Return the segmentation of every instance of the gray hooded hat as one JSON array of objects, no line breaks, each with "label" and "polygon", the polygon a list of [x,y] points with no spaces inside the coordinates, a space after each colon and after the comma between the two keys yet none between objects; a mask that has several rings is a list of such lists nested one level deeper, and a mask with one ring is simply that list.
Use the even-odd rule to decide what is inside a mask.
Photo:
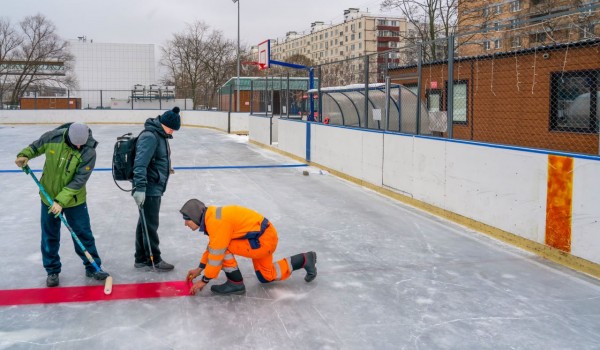
[{"label": "gray hooded hat", "polygon": [[180,211],[183,216],[184,220],[192,220],[196,225],[201,226],[201,218],[205,211],[206,211],[206,207],[204,203],[196,199],[189,199],[183,206]]},{"label": "gray hooded hat", "polygon": [[68,136],[71,143],[76,146],[81,146],[86,144],[89,136],[89,128],[87,125],[79,123],[74,123],[69,126],[68,132]]}]

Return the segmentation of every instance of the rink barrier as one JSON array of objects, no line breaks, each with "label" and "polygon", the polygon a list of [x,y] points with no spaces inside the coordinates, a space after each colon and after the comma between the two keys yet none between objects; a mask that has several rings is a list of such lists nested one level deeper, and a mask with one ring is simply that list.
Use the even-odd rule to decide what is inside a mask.
[{"label": "rink barrier", "polygon": [[[266,128],[272,128],[275,123],[239,112],[236,117],[247,119],[238,127],[230,120],[229,130],[249,130],[249,142],[304,163],[324,169],[334,175],[425,211],[473,229],[568,267],[600,278],[600,201],[600,187],[596,185],[600,174],[600,157],[590,156],[474,142],[351,128],[295,120],[279,119],[277,125],[278,141],[275,146]],[[558,220],[558,227],[566,227],[568,232],[556,231],[550,233],[559,235],[557,242],[568,242],[566,246],[547,241],[552,203],[551,162],[553,155],[573,159],[572,179],[566,193],[572,201],[567,208],[557,207],[559,212],[572,211],[564,215],[557,215],[551,220]],[[50,111],[0,111],[0,124],[57,124],[74,120],[63,115],[59,118]],[[77,111],[78,118],[84,116],[80,121],[92,124],[121,124],[142,123],[148,116],[148,111],[129,111],[136,113],[117,120],[107,119],[106,111],[95,113],[84,113]],[[213,116],[200,112],[184,122],[186,126],[210,128],[226,132],[227,113]],[[196,111],[183,111],[185,116]],[[118,115],[112,110],[111,119]]]},{"label": "rink barrier", "polygon": [[[332,174],[417,208],[475,230],[578,271],[600,278],[600,207],[600,191],[595,184],[600,176],[600,157],[467,141],[367,130],[362,130],[293,120],[279,120],[279,145],[273,146],[250,140],[254,144],[327,171]],[[552,172],[556,158],[566,159],[574,165],[556,174]],[[311,161],[306,160],[306,149],[310,149]],[[307,128],[311,129],[311,138],[305,137]],[[557,178],[560,192],[555,190]]]}]

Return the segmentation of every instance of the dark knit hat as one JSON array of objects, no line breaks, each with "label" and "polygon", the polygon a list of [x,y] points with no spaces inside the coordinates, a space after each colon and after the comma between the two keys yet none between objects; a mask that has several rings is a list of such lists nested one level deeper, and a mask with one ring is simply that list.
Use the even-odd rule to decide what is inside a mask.
[{"label": "dark knit hat", "polygon": [[183,206],[180,211],[183,216],[184,220],[189,220],[193,221],[196,225],[201,226],[200,220],[202,216],[206,210],[206,207],[204,203],[196,199],[189,199]]},{"label": "dark knit hat", "polygon": [[74,123],[69,126],[67,135],[71,144],[77,146],[81,146],[86,144],[89,136],[89,128],[87,125],[79,123]]},{"label": "dark knit hat", "polygon": [[179,130],[181,125],[179,111],[180,113],[180,111],[179,107],[175,107],[171,110],[169,110],[163,113],[159,118],[160,123],[174,130]]}]

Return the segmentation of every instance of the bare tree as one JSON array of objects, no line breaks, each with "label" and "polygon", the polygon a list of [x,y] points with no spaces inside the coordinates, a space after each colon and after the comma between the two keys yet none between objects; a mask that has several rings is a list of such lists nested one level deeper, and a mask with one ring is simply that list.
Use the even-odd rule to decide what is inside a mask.
[{"label": "bare tree", "polygon": [[184,32],[174,34],[172,39],[167,42],[165,46],[161,48],[162,54],[160,63],[168,70],[168,76],[162,79],[174,83],[179,95],[183,94],[193,99],[195,109],[203,98],[205,104],[213,105],[215,96],[219,88],[235,71],[236,46],[229,40],[225,39],[220,31],[211,31],[209,26],[203,22],[198,21],[187,25]]},{"label": "bare tree", "polygon": [[[14,64],[10,75],[4,68],[0,68],[0,96],[8,95],[8,103],[13,104],[18,104],[19,98],[27,91],[33,88],[37,91],[51,87],[55,88],[76,87],[76,80],[72,74],[73,57],[68,50],[68,43],[60,38],[56,33],[56,28],[53,23],[41,14],[26,17],[19,23],[20,33],[8,21],[0,20],[0,62],[18,62],[19,71],[14,73]],[[50,63],[64,63],[64,75],[50,75],[43,72],[43,65]]]},{"label": "bare tree", "polygon": [[[381,5],[382,10],[399,11],[401,16],[407,19],[409,23],[409,30],[405,33],[401,33],[401,39],[404,39],[408,45],[419,43],[423,43],[423,51],[424,59],[438,59],[447,57],[447,42],[444,40],[460,28],[467,28],[466,24],[481,16],[481,11],[471,10],[458,14],[459,6],[462,8],[469,8],[486,3],[478,0],[384,0]],[[495,15],[490,11],[488,20]]]}]

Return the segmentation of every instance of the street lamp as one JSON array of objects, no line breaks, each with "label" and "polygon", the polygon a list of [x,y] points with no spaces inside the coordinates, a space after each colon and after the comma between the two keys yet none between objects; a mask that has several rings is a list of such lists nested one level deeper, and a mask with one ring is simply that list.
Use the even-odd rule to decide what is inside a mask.
[{"label": "street lamp", "polygon": [[239,0],[231,0],[234,2],[232,3],[237,3],[238,16],[237,23],[237,69],[236,90],[236,108],[237,112],[240,112],[240,5]]}]

